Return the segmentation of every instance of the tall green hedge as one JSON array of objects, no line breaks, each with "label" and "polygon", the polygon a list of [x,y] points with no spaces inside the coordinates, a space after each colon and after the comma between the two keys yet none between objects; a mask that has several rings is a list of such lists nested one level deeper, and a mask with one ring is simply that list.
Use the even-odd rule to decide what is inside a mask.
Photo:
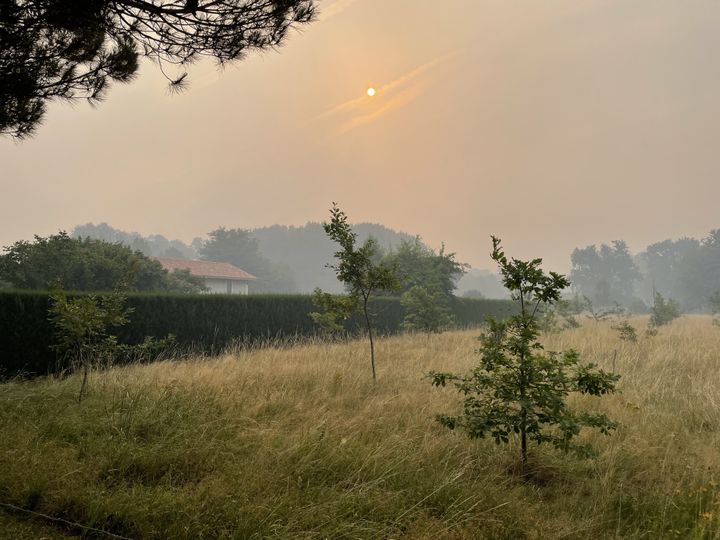
[{"label": "tall green hedge", "polygon": [[[135,294],[128,297],[128,305],[134,308],[129,324],[115,330],[120,342],[130,344],[140,343],[148,336],[162,337],[173,334],[181,348],[214,355],[233,343],[246,343],[298,336],[311,336],[318,331],[308,314],[314,310],[311,297],[306,295],[274,295],[252,296],[144,294]],[[14,376],[19,374],[38,375],[54,372],[62,368],[50,347],[53,341],[52,328],[48,320],[49,294],[44,292],[26,291],[0,291],[0,377]],[[505,316],[513,311],[512,302],[501,300],[482,300],[458,298],[453,303],[453,310],[459,327],[471,327],[482,323],[486,315]],[[404,316],[404,309],[398,298],[379,298],[372,304],[378,330],[380,334],[390,334],[398,332]]]}]

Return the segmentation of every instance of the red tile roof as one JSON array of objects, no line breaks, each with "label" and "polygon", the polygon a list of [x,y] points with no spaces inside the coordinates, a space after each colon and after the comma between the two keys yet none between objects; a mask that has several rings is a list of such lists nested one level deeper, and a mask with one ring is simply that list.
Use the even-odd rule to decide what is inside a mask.
[{"label": "red tile roof", "polygon": [[185,269],[189,270],[192,275],[211,278],[231,279],[248,281],[257,279],[256,277],[229,263],[225,262],[206,261],[179,259],[163,257],[154,257],[168,272]]}]

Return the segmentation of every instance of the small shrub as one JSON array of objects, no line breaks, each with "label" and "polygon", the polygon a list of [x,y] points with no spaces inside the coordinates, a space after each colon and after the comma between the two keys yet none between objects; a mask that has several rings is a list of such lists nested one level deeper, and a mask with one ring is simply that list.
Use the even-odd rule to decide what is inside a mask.
[{"label": "small shrub", "polygon": [[112,363],[118,352],[117,338],[109,333],[111,328],[122,326],[129,321],[128,317],[133,309],[125,307],[126,298],[120,286],[111,294],[99,297],[88,295],[69,299],[58,283],[51,294],[51,304],[49,310],[49,317],[53,326],[56,342],[52,347],[58,354],[66,356],[70,361],[71,369],[82,369],[83,377],[77,402],[82,401],[90,368],[95,365]]},{"label": "small shrub", "polygon": [[720,326],[720,291],[716,291],[709,299],[708,301],[711,311],[713,317],[713,321],[716,325]]},{"label": "small shrub", "polygon": [[635,343],[638,338],[636,329],[627,320],[623,320],[623,321],[616,325],[610,326],[613,330],[617,331],[621,340],[627,341]]},{"label": "small shrub", "polygon": [[454,324],[454,318],[447,300],[444,295],[436,291],[432,291],[420,286],[414,286],[402,295],[401,302],[406,311],[402,326],[403,330],[431,333],[440,333]]},{"label": "small shrub", "polygon": [[464,412],[457,416],[438,415],[438,422],[451,429],[461,428],[472,438],[492,437],[498,443],[508,443],[515,434],[520,437],[522,466],[527,463],[527,440],[534,440],[537,444],[549,443],[563,451],[573,450],[582,455],[589,455],[593,449],[587,445],[577,445],[572,442],[583,426],[595,428],[607,434],[617,426],[603,414],[575,413],[568,408],[566,398],[572,391],[597,396],[613,392],[620,376],[597,369],[593,364],[580,365],[578,353],[573,350],[558,352],[545,352],[539,340],[540,331],[537,315],[540,304],[552,305],[558,302],[562,290],[570,284],[565,277],[553,272],[546,273],[540,268],[541,260],[523,261],[507,258],[497,238],[493,237],[492,259],[498,263],[504,285],[520,305],[520,313],[502,321],[488,318],[488,330],[481,338],[481,362],[475,369],[465,376],[434,372],[430,374],[434,386],[442,386],[451,381],[464,396]]},{"label": "small shrub", "polygon": [[540,330],[544,333],[554,333],[575,328],[579,328],[580,324],[575,317],[578,313],[575,308],[575,304],[571,301],[560,299],[555,304],[549,305],[544,305],[538,309],[537,318]]},{"label": "small shrub", "polygon": [[654,297],[654,303],[651,311],[650,326],[655,328],[669,324],[676,319],[680,317],[680,313],[679,304],[674,300],[670,298],[666,300],[659,292],[655,292]]},{"label": "small shrub", "polygon": [[310,318],[316,323],[323,333],[330,336],[340,334],[344,332],[346,323],[357,309],[356,302],[354,298],[344,295],[336,295],[324,292],[320,289],[316,288],[312,297],[313,305],[320,311],[309,313]]},{"label": "small shrub", "polygon": [[142,343],[133,345],[121,344],[117,346],[117,355],[114,362],[123,364],[136,363],[146,363],[150,362],[173,355],[177,348],[177,342],[176,338],[173,334],[169,334],[163,338],[158,338],[151,336],[147,336]]},{"label": "small shrub", "polygon": [[584,299],[584,306],[588,317],[596,322],[600,322],[612,317],[620,316],[624,314],[625,310],[616,302],[613,308],[595,308],[591,299],[585,296]]}]

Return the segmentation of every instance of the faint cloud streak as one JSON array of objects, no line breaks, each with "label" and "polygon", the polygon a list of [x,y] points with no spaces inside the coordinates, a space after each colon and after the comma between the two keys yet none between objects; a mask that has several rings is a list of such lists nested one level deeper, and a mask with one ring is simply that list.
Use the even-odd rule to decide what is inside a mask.
[{"label": "faint cloud streak", "polygon": [[403,107],[411,102],[422,93],[422,89],[426,85],[419,83],[414,86],[397,94],[389,100],[382,106],[366,114],[357,115],[346,122],[338,129],[337,134],[341,135],[384,116],[388,113]]},{"label": "faint cloud streak", "polygon": [[331,3],[325,8],[321,8],[320,15],[320,20],[326,20],[340,14],[352,5],[356,3],[359,0],[336,0]]},{"label": "faint cloud streak", "polygon": [[315,117],[313,121],[327,120],[333,118],[345,117],[335,135],[344,134],[358,127],[372,122],[386,115],[407,105],[420,95],[425,87],[427,80],[420,78],[440,64],[460,54],[460,50],[436,58],[404,74],[392,81],[376,88],[376,94],[373,98],[365,95],[347,101],[331,108]]}]

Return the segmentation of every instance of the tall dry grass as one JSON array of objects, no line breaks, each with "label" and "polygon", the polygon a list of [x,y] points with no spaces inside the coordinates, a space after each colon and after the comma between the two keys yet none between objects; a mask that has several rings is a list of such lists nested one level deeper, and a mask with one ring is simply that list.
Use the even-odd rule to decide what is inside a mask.
[{"label": "tall dry grass", "polygon": [[[372,385],[367,347],[364,341],[235,352],[219,358],[125,367],[92,374],[88,399],[77,405],[78,378],[8,383],[0,386],[0,501],[134,538],[720,538],[720,498],[715,483],[720,477],[720,331],[707,317],[686,316],[655,336],[632,343],[622,341],[608,323],[587,322],[580,329],[544,336],[549,350],[576,348],[584,359],[622,374],[618,394],[601,398],[573,397],[573,406],[603,411],[623,425],[612,437],[585,433],[599,451],[599,458],[583,462],[550,449],[531,447],[534,474],[528,479],[514,473],[518,449],[468,439],[436,424],[434,414],[459,411],[460,396],[451,389],[433,389],[424,375],[433,370],[466,372],[477,360],[477,331],[453,332],[437,336],[407,335],[383,339],[377,344],[378,384]],[[634,319],[641,335],[647,321]]]}]

